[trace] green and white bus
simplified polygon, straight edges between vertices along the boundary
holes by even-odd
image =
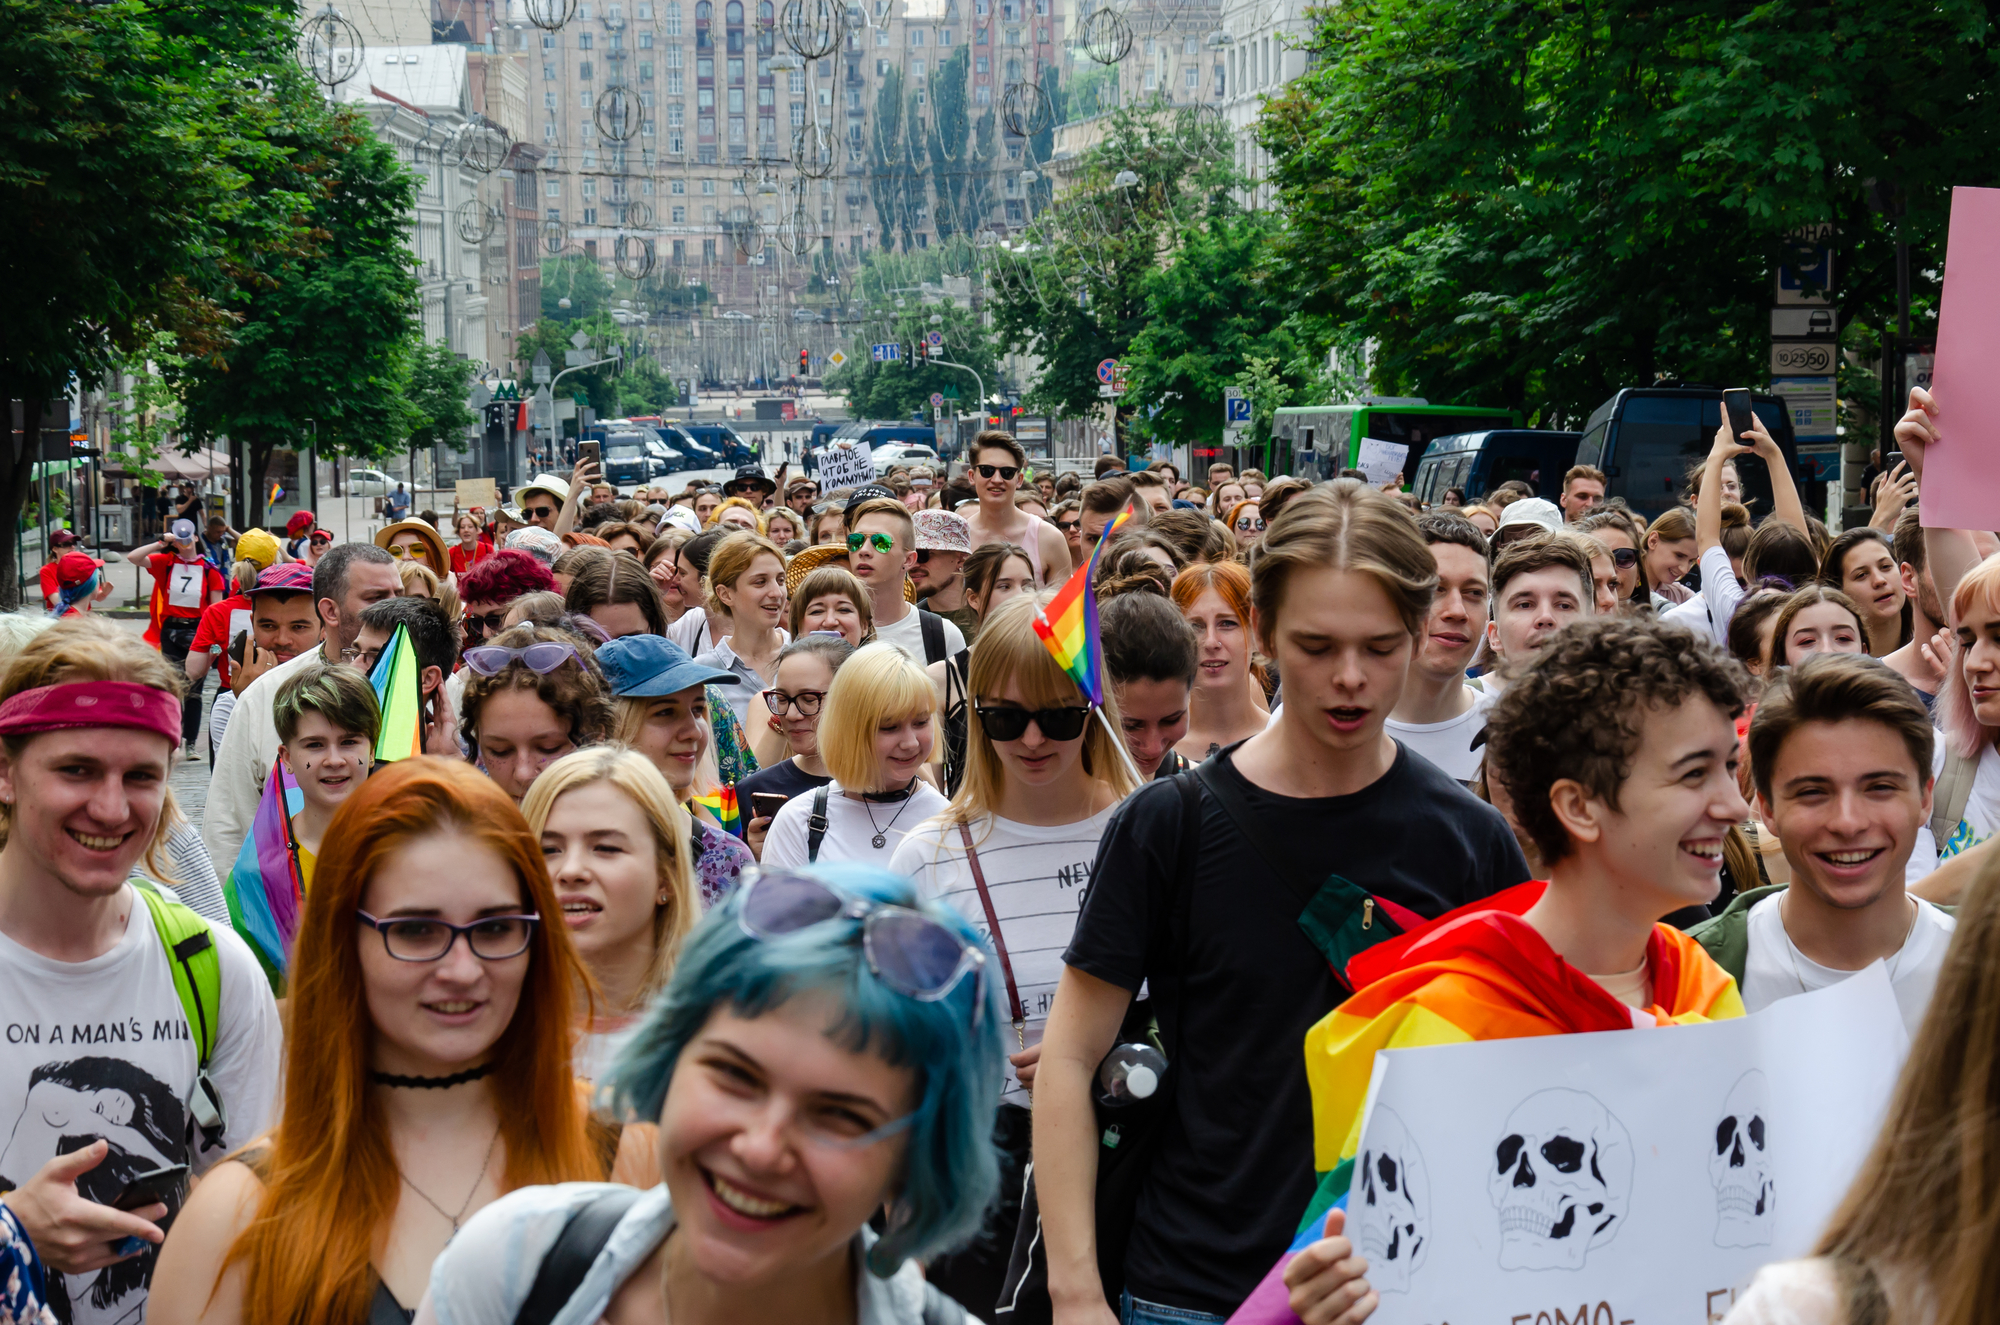
[[[1431,405],[1421,398],[1364,398],[1357,403],[1277,409],[1270,441],[1259,445],[1236,448],[1241,465],[1255,464],[1270,474],[1287,473],[1314,480],[1329,479],[1356,463],[1361,441],[1368,438],[1408,447],[1404,470],[1406,480],[1414,478],[1418,461],[1434,438],[1461,433],[1522,427],[1518,411],[1502,408]]]

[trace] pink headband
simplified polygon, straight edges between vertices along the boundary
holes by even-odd
[[[168,690],[124,681],[89,681],[44,686],[20,692],[0,703],[0,736],[22,735],[65,729],[119,727],[155,732],[177,743],[181,733],[181,701]]]

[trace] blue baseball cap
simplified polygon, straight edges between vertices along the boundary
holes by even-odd
[[[622,697],[655,697],[673,694],[705,684],[741,685],[741,678],[731,672],[698,664],[680,647],[661,636],[641,634],[623,637],[597,647],[595,657],[615,695]]]

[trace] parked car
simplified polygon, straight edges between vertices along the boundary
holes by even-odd
[[[901,465],[907,467],[919,464],[937,466],[941,463],[934,448],[923,443],[889,441],[872,447],[871,458],[877,474],[885,474],[892,466]]]
[[[1681,501],[1689,470],[1708,455],[1721,419],[1721,389],[1706,387],[1623,388],[1591,414],[1577,448],[1576,463],[1596,466],[1607,474],[1607,497],[1621,497],[1650,520]],[[1819,481],[1817,472],[1802,471],[1790,411],[1780,397],[1759,393],[1752,395],[1752,407],[1791,466],[1802,487]],[[1771,479],[1763,460],[1746,454],[1735,461],[1745,500],[1755,519],[1773,509]],[[1824,493],[1802,492],[1808,511],[1824,505]]]
[[[1581,433],[1518,429],[1494,429],[1449,435],[1432,441],[1423,453],[1410,486],[1413,493],[1427,506],[1441,501],[1446,489],[1457,488],[1468,502],[1477,501],[1507,481],[1518,480],[1533,484],[1538,495],[1552,501],[1560,497],[1563,474],[1574,464]]]
[[[385,497],[392,491],[396,481],[382,471],[370,469],[355,469],[348,472],[345,495],[360,497]]]
[[[658,428],[648,428],[646,446],[656,465],[656,474],[662,476],[677,472],[687,467],[686,456],[662,439],[662,434]]]

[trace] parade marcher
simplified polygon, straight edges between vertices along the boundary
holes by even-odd
[[[1053,586],[1066,580],[1072,565],[1070,547],[1060,531],[1045,520],[1018,509],[1014,503],[1027,463],[1025,451],[1010,433],[989,429],[974,436],[966,466],[977,497],[977,505],[959,512],[967,521],[970,547],[999,542],[1023,548],[1040,586]]]
[[[1030,1151],[1029,1095],[1046,1017],[1101,839],[1116,805],[1137,786],[1108,726],[1095,720],[1083,696],[1034,631],[1038,604],[1026,593],[993,611],[971,652],[972,725],[967,738],[966,771],[948,808],[905,838],[889,861],[890,871],[915,878],[920,895],[948,901],[974,926],[983,922],[995,954],[1012,1030],[1011,1070],[1000,1095],[993,1142],[1002,1155],[1003,1200],[987,1233],[959,1254],[929,1268],[929,1278],[963,1304],[983,1312],[998,1300],[1018,1218],[1021,1179]]]
[[[789,633],[794,641],[812,632],[836,632],[853,647],[859,647],[874,637],[872,599],[865,585],[842,564],[844,556],[809,571],[799,579],[791,590],[789,602]],[[789,566],[786,579],[792,579]]]
[[[234,862],[249,828],[280,745],[271,714],[276,690],[292,672],[303,669],[314,656],[323,661],[352,663],[362,610],[370,604],[399,595],[402,586],[392,558],[379,547],[364,543],[344,543],[326,553],[312,570],[311,592],[322,630],[319,646],[265,671],[240,691],[217,753],[201,830],[212,860]],[[277,567],[266,574],[296,576],[288,567]]]
[[[1834,538],[1821,564],[1819,583],[1844,592],[1860,609],[1867,631],[1867,652],[1876,657],[1888,656],[1913,640],[1913,599],[1904,587],[1902,571],[1890,532],[1865,526],[1845,531]]]
[[[102,574],[103,561],[78,551],[61,554],[55,563],[57,592],[51,615],[59,618],[86,613],[92,610],[96,602],[107,596],[108,582]],[[195,655],[191,647],[183,665],[189,665],[190,687],[198,698],[201,683],[190,665]],[[213,604],[204,611],[212,611],[217,604]]]
[[[607,681],[587,646],[567,631],[523,624],[504,631],[487,643],[464,650],[463,658],[470,675],[465,685],[458,722],[472,761],[519,804],[542,769],[571,751],[606,740],[611,734],[613,714]]]
[[[774,741],[769,744],[769,760],[760,757],[760,768],[735,784],[739,805],[750,815],[744,836],[753,853],[761,854],[763,838],[776,811],[765,813],[757,807],[757,796],[790,798],[810,794],[833,780],[818,745],[818,727],[826,696],[839,667],[854,653],[854,646],[844,639],[821,635],[801,636],[779,653],[772,687],[757,697],[756,704]]]
[[[1035,592],[1034,570],[1023,549],[1011,544],[991,543],[982,545],[966,558],[961,574],[965,584],[965,600],[980,619],[1016,594]],[[926,668],[937,692],[941,725],[943,788],[948,796],[956,793],[962,773],[967,725],[969,650],[961,650],[944,660]]]
[[[566,611],[590,617],[612,638],[644,633],[664,635],[669,623],[655,582],[634,559],[589,548],[598,554],[584,561],[563,593]],[[588,549],[578,549],[569,555],[579,555]]]
[[[906,571],[915,562],[914,527],[910,513],[892,498],[869,498],[847,508],[847,544],[852,571],[870,589],[876,638],[895,646],[924,667],[964,650],[965,640],[957,624],[910,603],[905,595]]]
[[[455,516],[454,529],[457,539],[449,549],[449,569],[455,575],[461,575],[478,562],[493,554],[494,546],[487,537],[477,509]]]
[[[967,642],[975,638],[979,621],[978,611],[967,602],[963,567],[972,549],[968,523],[957,513],[940,510],[919,510],[913,514],[915,561],[907,573],[921,607],[957,625]]]
[[[265,530],[251,529],[238,537],[236,558],[230,574],[235,593],[204,610],[186,664],[187,674],[198,684],[212,666],[218,675],[218,703],[224,693],[233,695],[233,663],[231,648],[237,637],[251,630],[251,594],[263,572],[278,562],[277,540]],[[219,738],[211,735],[211,751]],[[312,630],[316,639],[317,623],[315,619]]]
[[[166,811],[167,780],[180,737],[181,672],[133,635],[89,616],[52,624],[6,662],[0,688],[0,982],[19,1033],[0,1050],[0,1089],[17,1119],[0,1153],[3,1199],[52,1271],[47,1291],[60,1319],[96,1324],[145,1315],[161,1225],[179,1211],[186,1188],[126,1213],[111,1205],[134,1176],[181,1163],[200,1175],[263,1128],[277,1089],[280,1030],[275,1005],[254,958],[237,937],[134,878],[143,857],[158,859],[172,825]],[[148,1035],[89,1037],[89,1026],[158,1028]]]
[[[1944,611],[1928,569],[1924,534],[1917,511],[1913,506],[1898,519],[1892,545],[1904,591],[1911,609],[1910,642],[1884,657],[1884,662],[1911,684],[1929,709],[1935,710],[1936,697],[1948,672],[1948,651],[1936,637],[1944,628]]]
[[[1173,582],[1173,597],[1197,635],[1200,651],[1197,677],[1189,711],[1187,735],[1176,745],[1177,752],[1196,764],[1264,729],[1269,720],[1260,670],[1255,661],[1256,642],[1251,608],[1252,578],[1239,561],[1195,564],[1180,572]]]
[[[1884,960],[1907,1028],[1915,1037],[1942,968],[1954,921],[1947,913],[1905,892],[1904,871],[1928,812],[1934,737],[1928,713],[1903,680],[1879,664],[1851,655],[1827,652],[1781,673],[1763,693],[1750,726],[1749,749],[1759,815],[1781,842],[1792,885],[1741,892],[1723,913],[1689,932],[1737,981],[1747,1010],[1754,1012],[1780,999],[1835,984],[1877,959]]]
[[[369,775],[380,726],[380,712],[373,687],[358,669],[318,662],[288,678],[277,693],[272,715],[281,743],[281,757],[303,796],[301,808],[290,817],[290,837],[295,846],[299,880],[303,890],[310,892],[328,826],[335,812]]]
[[[481,561],[460,577],[459,592],[463,608],[461,622],[466,646],[473,646],[504,629],[508,608],[515,600],[528,593],[554,591],[556,584],[550,571],[527,553],[502,549]]]
[[[1168,600],[1148,591],[1121,595],[1099,604],[1104,666],[1126,745],[1143,777],[1168,778],[1193,766],[1175,747],[1186,734],[1201,643],[1184,615]]]
[[[451,563],[442,537],[432,525],[420,519],[403,519],[386,525],[376,533],[373,541],[397,560],[415,559],[441,579],[452,572]]]
[[[758,534],[742,530],[722,539],[710,555],[707,575],[710,628],[719,635],[713,647],[695,658],[701,665],[731,672],[743,682],[727,696],[738,723],[749,730],[751,696],[764,690],[774,675],[775,658],[792,637],[781,624],[786,618],[785,566],[782,551]]]
[[[1592,466],[1580,464],[1572,466],[1564,475],[1559,505],[1568,524],[1576,524],[1595,509],[1604,500],[1608,479],[1604,472]]]
[[[228,590],[224,577],[201,554],[195,525],[189,520],[174,520],[163,540],[133,548],[127,555],[128,560],[145,566],[153,578],[149,625],[144,638],[179,668],[183,668],[205,607],[227,596]],[[183,702],[182,743],[192,756],[203,704],[200,691],[191,686]]]
[[[691,858],[704,906],[711,906],[734,887],[742,869],[756,861],[750,849],[697,798],[722,789],[715,747],[717,714],[729,715],[723,690],[741,683],[734,674],[695,664],[677,645],[656,636],[625,636],[602,647],[597,655],[615,698],[614,739],[650,759],[691,815]]]
[[[1685,508],[1673,507],[1654,518],[1646,528],[1640,564],[1643,578],[1656,611],[1662,611],[1693,596],[1692,592],[1678,582],[1698,560],[1698,547],[1693,520]]]
[[[724,498],[714,511],[709,523],[713,527],[746,531],[763,536],[765,523],[761,509],[748,499],[732,495]]]
[[[765,535],[775,544],[785,547],[794,542],[801,542],[804,536],[803,521],[787,508],[777,507],[765,512]]]
[[[1756,585],[1764,574],[1777,574],[1792,588],[1803,587],[1818,567],[1808,545],[1803,559],[1781,545],[1794,542],[1781,531],[1786,525],[1802,539],[1807,526],[1789,464],[1760,419],[1741,441],[1734,436],[1727,411],[1723,411],[1695,498],[1696,530],[1701,586],[1700,595],[1662,614],[1662,619],[1704,632],[1712,640],[1722,642],[1735,608],[1749,585]],[[1750,453],[1762,458],[1771,474],[1774,503],[1772,520],[1751,535],[1742,555],[1740,568],[1732,563],[1725,536],[1724,503],[1740,499],[1729,495],[1724,469],[1734,472],[1733,459]]]
[[[287,519],[284,552],[287,560],[305,560],[310,536],[317,527],[314,512],[300,509]]]
[[[56,597],[58,588],[57,567],[61,555],[76,548],[80,540],[74,531],[66,529],[53,529],[47,535],[48,556],[38,574],[44,610],[54,612],[56,605]]]
[[[1312,1110],[1299,1046],[1310,1026],[1345,996],[1334,961],[1297,922],[1320,895],[1344,907],[1364,904],[1381,938],[1528,878],[1526,863],[1504,819],[1434,767],[1400,749],[1382,728],[1399,695],[1436,586],[1435,562],[1400,505],[1358,481],[1340,480],[1294,497],[1267,531],[1253,574],[1252,605],[1262,648],[1281,665],[1288,700],[1277,722],[1192,772],[1144,786],[1118,808],[1105,834],[1053,1004],[1036,1077],[1035,1170],[1052,1302],[1063,1325],[1119,1320],[1099,1271],[1093,1079],[1142,983],[1150,983],[1173,1081],[1148,1170],[1139,1181],[1120,1287],[1109,1286],[1127,1321],[1219,1322],[1245,1298],[1289,1243],[1311,1193]]]
[[[272,1131],[205,1178],[172,1229],[149,1319],[157,1325],[234,1325],[238,1322],[403,1320],[420,1300],[439,1252],[475,1212],[510,1190],[538,1183],[604,1179],[619,1158],[628,1173],[642,1173],[645,1137],[591,1120],[571,1068],[570,1040],[586,975],[557,917],[561,911],[536,839],[506,794],[462,762],[417,757],[374,774],[335,814],[313,889],[306,896],[292,960],[282,1111]]]
[[[721,541],[737,531],[726,529],[705,529],[684,543],[676,554],[681,571],[680,579],[686,610],[672,622],[666,637],[692,656],[709,651],[729,629],[728,621],[711,621],[708,609],[708,576],[711,557]]]
[[[1778,610],[1773,625],[1769,672],[1796,665],[1816,652],[1832,652],[1862,654],[1868,651],[1868,634],[1860,608],[1841,591],[1817,584],[1809,585],[1788,596]]]
[[[839,668],[825,699],[818,733],[819,749],[834,781],[807,796],[795,797],[779,810],[767,834],[762,859],[769,866],[802,867],[812,863],[850,861],[886,865],[904,837],[947,805],[944,797],[919,774],[932,757],[935,734],[935,691],[922,666],[900,650],[878,642],[860,650]]]
[[[1640,534],[1637,526],[1622,508],[1601,506],[1569,525],[1570,531],[1590,537],[1599,547],[1593,561],[1608,555],[1612,559],[1614,580],[1613,605],[1607,610],[1600,601],[1600,615],[1616,609],[1618,604],[1631,603],[1649,605],[1651,600],[1642,585],[1643,577],[1640,567]]]
[[[554,473],[543,473],[516,491],[515,500],[525,524],[558,533],[569,532],[569,524],[558,523],[559,515],[568,514],[573,521],[577,499],[597,475],[596,467],[579,458],[568,481]]]
[[[384,651],[391,645],[398,626],[403,627],[415,657],[424,752],[454,758],[462,755],[457,736],[457,706],[449,686],[459,659],[459,632],[442,605],[430,599],[404,596],[369,605],[362,612],[354,663],[364,676],[371,677]]]
[[[1078,552],[1081,558],[1087,560],[1095,550],[1105,528],[1129,506],[1133,507],[1136,519],[1128,527],[1135,528],[1145,524],[1150,514],[1134,504],[1135,488],[1123,474],[1097,480],[1080,491],[1079,498]]]
[[[1743,672],[1721,649],[1683,629],[1650,620],[1614,617],[1570,624],[1510,684],[1489,713],[1488,776],[1500,783],[1549,876],[1473,903],[1355,956],[1345,968],[1356,993],[1306,1035],[1306,1070],[1311,1079],[1315,1167],[1323,1176],[1281,1277],[1293,1311],[1305,1319],[1362,1318],[1369,1288],[1357,1269],[1342,1215],[1373,1064],[1380,1048],[1671,1025],[1743,1015],[1736,983],[1690,938],[1659,919],[1717,895],[1725,835],[1748,811],[1737,785],[1735,717],[1742,711]]]
[[[1593,614],[1595,599],[1590,561],[1576,542],[1539,534],[1503,546],[1492,563],[1491,615],[1485,636],[1496,666],[1480,679],[1485,690],[1496,693],[1509,682],[1508,668],[1525,665],[1548,639],[1570,622]]]
[[[531,831],[537,835],[569,936],[601,996],[577,1045],[574,1069],[583,1080],[601,1081],[667,980],[682,944],[701,913],[690,864],[686,816],[657,767],[637,752],[615,745],[577,751],[552,764],[535,782],[521,808]]]
[[[1471,523],[1459,515],[1439,513],[1419,517],[1417,524],[1438,566],[1439,585],[1401,696],[1385,725],[1386,732],[1460,782],[1469,784],[1477,777],[1482,755],[1473,743],[1485,726],[1485,709],[1493,697],[1466,684],[1466,672],[1485,637],[1491,599],[1485,539]]]
[[[633,1116],[658,1120],[661,1184],[641,1193],[584,1184],[521,1190],[480,1213],[440,1258],[418,1325],[514,1325],[535,1287],[566,1321],[853,1321],[860,1325],[966,1325],[967,1316],[925,1280],[920,1268],[976,1234],[998,1185],[989,1134],[1002,1057],[991,952],[950,908],[920,899],[908,882],[879,871],[844,866],[803,874],[767,870],[703,921],[614,1075],[619,1105]],[[575,1244],[579,1226],[596,1234],[572,1258],[592,1270],[556,1277],[558,1239]],[[879,1239],[868,1223],[883,1208],[895,1212]]]
[[[259,676],[317,646],[322,634],[318,611],[311,592],[312,571],[302,562],[286,562],[257,573],[242,595],[247,603],[245,630],[239,632],[227,622],[212,629],[231,631],[231,640],[221,655],[230,660],[227,688],[221,689],[211,707],[208,735],[212,752],[219,752],[238,698]],[[196,635],[198,644],[211,628],[211,620],[205,616],[203,630]]]

